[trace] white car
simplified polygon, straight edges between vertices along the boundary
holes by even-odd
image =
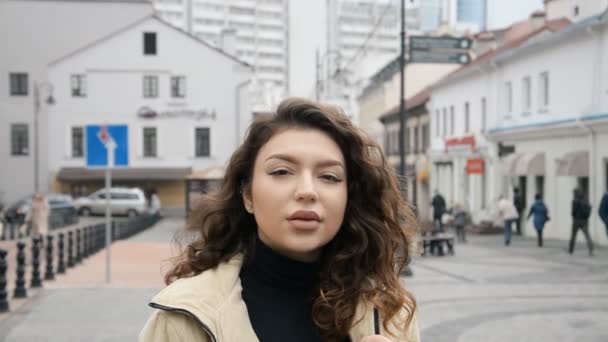
[[[111,215],[126,215],[130,218],[147,212],[148,207],[144,192],[138,188],[116,188],[110,188],[110,207]],[[78,198],[75,203],[79,213],[83,216],[89,216],[93,214],[105,214],[106,206],[106,189],[101,189],[86,197]]]

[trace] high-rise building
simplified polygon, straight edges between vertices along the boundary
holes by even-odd
[[[456,15],[456,20],[457,24],[472,24],[476,25],[478,30],[481,31],[485,30],[487,23],[487,0],[458,0],[457,5],[455,9]]]
[[[227,49],[226,40],[231,40],[233,53],[242,60],[254,66],[255,70],[255,75],[251,89],[252,93],[252,103],[256,110],[266,110],[279,98],[285,94],[287,83],[287,35],[288,29],[287,6],[287,0],[154,0],[155,8],[161,18],[173,25],[222,48]]]

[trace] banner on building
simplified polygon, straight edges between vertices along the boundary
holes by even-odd
[[[480,158],[470,158],[472,159],[467,159],[466,169],[466,173],[469,175],[476,174],[483,174],[484,172],[484,160]]]

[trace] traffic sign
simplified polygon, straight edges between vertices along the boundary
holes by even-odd
[[[125,167],[129,165],[128,142],[128,125],[86,125],[86,166],[91,168],[108,167],[109,148],[114,150],[113,156],[114,158],[113,167]]]
[[[470,63],[470,57],[468,53],[464,52],[424,51],[414,50],[410,52],[410,56],[409,63],[436,63],[459,64],[466,64]]]
[[[448,37],[440,37],[418,36],[410,36],[410,50],[422,50],[426,51],[433,50],[467,50],[471,49],[472,45],[472,40],[468,38]]]

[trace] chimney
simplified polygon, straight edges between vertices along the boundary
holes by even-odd
[[[536,31],[545,26],[546,22],[546,14],[545,12],[541,10],[537,10],[530,15],[530,23],[532,31]]]
[[[485,53],[493,49],[496,49],[498,45],[495,36],[492,32],[487,31],[478,33],[475,40],[474,39],[474,44],[473,48],[477,56],[483,55]]]
[[[232,28],[226,28],[221,31],[220,38],[220,48],[229,55],[236,56],[236,29]]]

